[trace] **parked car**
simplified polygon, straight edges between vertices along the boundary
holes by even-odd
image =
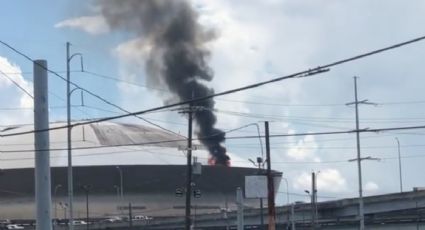
[[[122,222],[123,220],[122,218],[117,216],[112,216],[114,217],[110,217],[102,221],[108,223],[113,223]]]
[[[8,229],[24,229],[24,227],[16,224],[9,224],[5,227]]]
[[[87,225],[87,222],[86,222],[82,220],[73,220],[72,222],[74,226],[83,225]]]

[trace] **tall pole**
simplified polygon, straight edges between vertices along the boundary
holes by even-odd
[[[133,225],[132,221],[133,221],[132,209],[132,205],[130,201],[129,206],[129,228],[132,229]]]
[[[123,198],[123,174],[122,170],[120,166],[116,166],[117,170],[119,171],[120,177],[120,196],[122,200]]]
[[[355,101],[353,102],[348,103],[345,105],[350,105],[355,104],[356,126],[356,131],[355,129],[356,134],[357,152],[357,157],[354,159],[349,160],[349,162],[356,161],[357,161],[358,168],[358,172],[359,194],[359,216],[360,230],[365,230],[364,215],[363,191],[362,186],[362,174],[361,161],[366,160],[379,160],[379,158],[374,158],[369,156],[367,157],[361,157],[360,141],[360,136],[359,121],[359,117],[358,104],[376,105],[378,104],[370,102],[367,100],[363,100],[359,101],[358,99],[357,80],[358,77],[354,76],[354,89]]]
[[[71,128],[71,115],[70,80],[70,59],[71,61],[70,52],[70,44],[68,41],[66,44],[66,69],[67,75],[66,73],[67,85],[67,146],[68,168],[68,197],[69,201],[68,202],[69,208],[68,206],[69,214],[69,229],[72,230],[74,229],[73,224],[73,176],[72,161],[72,157]]]
[[[188,132],[187,153],[187,162],[186,183],[186,194],[185,219],[185,230],[190,230],[191,224],[191,206],[192,184],[192,133],[192,106],[190,103],[189,107],[188,116],[189,116],[188,123]]]
[[[314,172],[312,172],[312,179],[311,190],[311,194],[308,195],[310,195],[311,203],[311,229],[315,230],[315,217],[314,206],[315,208],[314,201],[314,187],[315,179]]]
[[[52,230],[51,211],[51,186],[50,163],[49,140],[49,131],[45,131],[49,128],[48,99],[48,86],[47,65],[47,61],[43,60],[34,60],[34,126],[35,130],[45,130],[40,132],[35,132],[34,136],[35,144],[35,188],[36,210],[36,230]]]
[[[364,225],[364,208],[363,200],[362,179],[362,174],[361,163],[362,159],[361,158],[360,141],[359,120],[358,104],[359,104],[358,100],[357,87],[357,77],[354,77],[355,104],[356,122],[356,131],[357,151],[357,157],[358,173],[359,193],[359,212],[360,230],[364,230],[365,226]]]
[[[89,187],[87,186],[85,187],[86,199],[86,229],[89,230]]]
[[[72,129],[71,124],[71,95],[73,91],[71,91],[70,70],[70,62],[74,56],[80,56],[81,68],[82,72],[84,70],[83,65],[83,57],[81,53],[75,53],[72,55],[70,55],[70,47],[71,45],[68,41],[66,44],[66,81],[67,85],[66,89],[67,105],[67,147],[68,169],[67,175],[68,183],[68,189],[69,209],[68,207],[69,213],[69,229],[72,230],[74,229],[73,222],[73,179],[72,156],[72,146],[71,133]]]
[[[271,162],[270,151],[269,130],[269,124],[267,120],[265,123],[265,134],[266,146],[267,166],[267,175],[268,195],[268,219],[269,217],[268,226],[268,230],[275,230],[275,210],[274,183],[273,178],[274,180],[271,170]]]
[[[315,199],[316,181],[315,172],[312,172],[312,187],[311,192],[312,190],[311,197],[311,211],[312,215],[311,222],[311,226],[313,230],[315,229],[315,221],[316,217],[315,212]]]
[[[396,139],[398,147],[398,153],[399,169],[399,176],[400,188],[400,192],[403,192],[402,177],[402,172],[401,159],[400,144],[399,140],[396,136],[395,140]]]

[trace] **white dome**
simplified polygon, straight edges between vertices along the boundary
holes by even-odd
[[[73,165],[181,165],[186,164],[185,149],[187,145],[184,137],[151,127],[138,124],[130,124],[105,122],[73,127],[72,130],[72,145]],[[0,168],[23,168],[34,167],[34,133],[4,137],[0,138]],[[67,165],[67,135],[66,137],[67,129],[50,130],[50,152],[51,166],[63,166]],[[3,128],[0,133],[3,134],[17,133],[34,130],[34,125],[23,125]],[[199,149],[192,151],[193,156],[197,157],[198,161],[205,165],[208,159],[208,152],[201,147],[198,143],[194,142],[194,146]],[[244,163],[244,160],[232,154],[228,154],[232,160],[232,166],[243,167],[252,167],[248,162]],[[50,128],[64,126],[66,126],[66,122],[50,123]]]

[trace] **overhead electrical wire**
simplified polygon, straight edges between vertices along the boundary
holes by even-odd
[[[260,101],[242,100],[226,99],[220,98],[222,99],[216,99],[219,101],[237,103],[246,104],[261,105],[268,106],[291,107],[336,107],[340,106],[342,107],[346,107],[345,103],[340,103],[318,104],[290,104],[276,103],[258,102]],[[116,82],[123,83],[144,88],[152,90],[160,91],[165,92],[170,92],[169,90],[161,88],[152,87],[145,85],[125,80],[118,77],[108,76],[110,75],[101,74],[91,71],[86,70],[79,71],[74,71],[84,73],[101,78],[111,80]],[[425,104],[425,100],[418,100],[414,101],[406,101],[384,102],[379,102],[377,106],[386,105],[398,105],[421,104]]]
[[[27,95],[32,98],[34,98],[34,96],[30,93],[23,87],[9,76],[2,71],[0,69],[0,73],[10,81],[16,86],[23,92]]]
[[[43,69],[65,81],[77,88],[100,100],[105,103],[118,109],[128,114],[130,114],[131,113],[127,110],[115,104],[110,102],[102,97],[68,80],[56,72],[51,70],[40,64],[36,62],[31,58],[27,55],[8,44],[3,41],[0,40],[0,43],[7,47],[16,53],[22,56],[28,60],[39,66]],[[165,128],[161,126],[149,121],[144,119],[144,118],[137,115],[138,114],[134,114],[130,116],[132,116],[136,117],[156,127],[161,129],[179,136],[184,136],[180,134]]]
[[[153,108],[146,110],[136,112],[132,112],[125,115],[121,115],[100,119],[96,121],[77,123],[70,125],[73,126],[83,125],[87,124],[112,120],[126,117],[131,116],[139,115],[143,114],[147,112],[160,110],[173,107],[185,105],[209,99],[214,97],[226,95],[246,90],[255,88],[288,79],[304,77],[307,77],[326,72],[330,70],[329,68],[332,67],[357,60],[380,53],[407,45],[424,40],[425,36],[421,36],[410,40],[392,45],[379,49],[375,50],[351,57],[313,68],[291,74],[284,76],[261,82],[237,88],[206,96],[168,105]],[[0,43],[22,56],[31,61],[34,61],[30,57],[8,44],[0,40]],[[47,131],[52,129],[42,129],[38,130],[34,130],[30,132],[18,133],[12,133],[6,135],[10,136],[15,135],[20,135],[30,133]],[[55,75],[65,80],[67,80],[57,73],[48,69],[46,70]],[[68,128],[68,126],[63,126],[61,127],[55,127],[55,129]],[[4,134],[2,137],[6,137]]]
[[[315,150],[315,149],[319,150],[323,149],[330,150],[345,150],[356,149],[356,146],[348,146],[350,147],[342,146],[330,146],[312,147],[308,147],[290,146],[280,147],[282,146],[277,146],[273,143],[273,147],[269,147],[272,149],[287,149],[308,150]],[[362,146],[362,149],[393,149],[396,147],[387,145],[383,145],[381,146]],[[409,145],[402,145],[399,147],[406,148],[421,148],[425,147],[425,145],[423,144],[413,144]],[[241,145],[239,146],[235,146],[231,145],[232,148],[243,148],[241,149],[248,148],[253,148],[253,146],[245,146]]]
[[[269,135],[269,138],[287,137],[304,136],[318,136],[327,135],[348,134],[357,133],[355,132],[364,133],[377,133],[384,132],[401,130],[420,129],[425,129],[425,126],[407,126],[405,127],[396,127],[373,129],[368,129],[352,130],[344,131],[322,132],[309,132],[305,133],[283,134],[273,134]],[[133,143],[111,145],[93,146],[79,147],[73,148],[74,150],[89,149],[94,149],[115,147],[132,146],[156,145],[158,144],[180,142],[187,140],[185,139],[172,139],[168,140],[156,141]],[[238,139],[249,139],[264,138],[264,135],[251,135],[247,136],[230,136],[226,137],[227,140]],[[33,152],[33,149],[29,149],[25,150],[14,150],[8,151],[2,150],[0,153],[13,152]],[[44,149],[39,151],[60,151],[67,150],[67,148],[53,148],[49,149]],[[194,138],[193,141],[207,140],[212,138],[216,135],[211,135],[211,136],[200,138]],[[10,135],[8,134],[1,134],[0,137]],[[34,132],[26,132],[29,134]],[[22,133],[27,133],[25,132],[19,132]]]
[[[113,151],[97,153],[88,153],[74,154],[73,157],[90,157],[95,156],[110,155],[126,153],[130,153],[137,152],[141,150],[145,151],[151,154],[158,154],[160,153],[151,150],[141,149],[127,149],[125,150]],[[274,161],[273,164],[286,164],[290,165],[309,164],[340,164],[342,163],[347,164],[351,164],[347,158],[343,160],[338,160],[316,161]],[[1,158],[2,161],[13,161],[30,160],[34,160],[33,156],[29,157],[25,157],[5,158]],[[399,158],[405,159],[416,158],[421,158],[425,157],[425,154],[415,154],[413,155],[404,155]],[[398,160],[399,157],[381,157],[378,159],[382,161],[385,160]],[[180,154],[169,154],[160,152],[163,155],[168,155],[174,157],[186,157]],[[52,155],[51,158],[62,158],[67,156]],[[232,161],[238,163],[243,163],[247,161]],[[208,158],[202,157],[197,157],[204,160]],[[6,151],[3,153],[13,153],[10,151]],[[52,151],[62,151],[57,149]],[[26,152],[25,150],[20,153]],[[121,148],[125,146],[119,146]],[[79,149],[78,147],[73,149]]]
[[[129,81],[128,81],[114,77],[109,76],[102,74],[96,73],[92,71],[89,71],[85,69],[86,70],[80,71],[83,73],[90,74],[88,75],[96,76],[101,78],[110,80],[131,85],[140,87],[152,90],[160,91],[165,92],[170,92],[169,90],[158,88],[152,87],[145,85]]]
[[[111,102],[96,94],[95,94],[88,90],[77,86],[78,87],[83,91],[96,98],[107,104],[120,110],[126,113],[127,114],[131,114],[131,112]],[[140,116],[136,114],[137,115],[132,115],[135,117],[146,122],[147,123],[152,125],[158,128],[173,134],[184,137],[186,138],[186,137],[178,133],[163,127]]]

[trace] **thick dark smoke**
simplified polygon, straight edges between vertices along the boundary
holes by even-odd
[[[213,72],[207,64],[207,59],[210,54],[205,47],[206,43],[214,38],[214,33],[203,28],[197,21],[198,17],[196,13],[186,1],[182,0],[101,0],[97,1],[101,11],[112,30],[124,30],[139,35],[143,43],[150,51],[146,63],[147,72],[150,79],[149,83],[164,84],[180,102],[195,98],[206,96],[215,92],[202,83],[213,79]],[[213,112],[214,106],[214,101],[210,99],[193,104],[198,108],[194,114],[194,118],[198,126],[198,136],[203,144],[207,147],[212,157],[212,162],[216,164],[227,165],[230,159],[226,154],[226,149],[221,145],[225,138],[225,133],[221,130],[214,128],[217,119]],[[133,52],[143,52],[137,49]]]

